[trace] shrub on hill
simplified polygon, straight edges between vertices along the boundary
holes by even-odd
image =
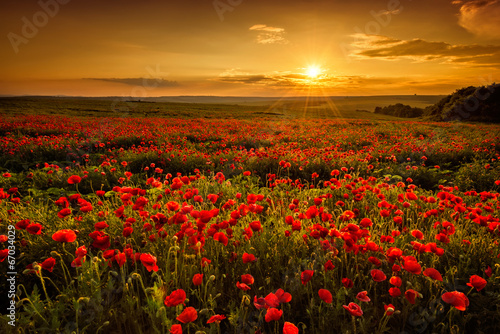
[[[376,107],[374,112],[378,114],[384,114],[398,117],[409,118],[421,117],[423,113],[423,109],[419,108],[413,107],[399,103],[396,104],[383,107]]]
[[[450,121],[459,120],[463,121],[496,122],[500,122],[500,84],[491,84],[493,85],[477,87],[471,86],[459,89],[446,97],[434,105],[427,107],[424,111],[424,116],[428,116],[429,119],[437,121]]]

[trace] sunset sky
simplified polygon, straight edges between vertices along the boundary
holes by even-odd
[[[447,94],[461,87],[471,85],[477,86],[500,81],[500,0],[352,0],[185,0],[181,1],[83,0],[52,0],[30,1],[5,0],[0,2],[0,29],[3,36],[0,49],[0,95],[138,96],[143,97],[182,95],[255,96],[352,95]]]

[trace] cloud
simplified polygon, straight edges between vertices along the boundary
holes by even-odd
[[[285,28],[273,27],[262,24],[257,24],[250,27],[249,30],[258,32],[256,38],[256,42],[260,44],[287,44],[290,42],[284,38],[285,34]]]
[[[97,80],[110,82],[114,82],[124,84],[131,86],[137,86],[149,88],[157,88],[174,87],[178,87],[179,83],[176,81],[171,81],[159,78],[88,78],[91,80]]]
[[[454,45],[444,42],[428,41],[421,39],[403,40],[377,35],[355,34],[356,41],[351,44],[356,50],[351,54],[359,58],[370,59],[395,60],[404,58],[419,61],[426,61],[437,60],[446,63],[456,63],[461,65],[476,66],[496,66],[500,65],[500,45],[480,45],[476,44],[466,45]]]
[[[470,0],[466,1],[453,1],[452,3],[456,5],[460,5],[459,16],[459,24],[469,31],[481,37],[488,39],[500,39],[500,0]]]
[[[315,78],[311,78],[304,73],[284,72],[262,73],[250,73],[241,71],[238,69],[231,69],[222,73],[215,80],[220,82],[262,87],[274,89],[278,89],[282,88],[294,90],[312,89],[329,89],[333,88],[350,89],[357,89],[367,87],[379,86],[382,87],[403,85],[408,81],[408,77],[394,78],[388,78],[365,76],[356,75],[350,76],[335,76],[330,74],[324,73]]]

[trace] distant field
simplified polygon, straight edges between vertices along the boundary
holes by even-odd
[[[443,96],[367,96],[363,97],[323,97],[270,99],[272,98],[196,97],[177,97],[151,98],[139,100],[134,100],[127,98],[89,98],[67,97],[8,97],[0,98],[0,113],[4,114],[27,115],[33,114],[50,115],[95,116],[108,117],[112,116],[125,117],[164,117],[187,118],[197,117],[214,118],[250,118],[267,116],[271,117],[290,118],[343,118],[391,120],[396,118],[385,115],[374,115],[373,111],[375,107],[399,103],[408,104],[414,107],[425,107],[439,101]]]

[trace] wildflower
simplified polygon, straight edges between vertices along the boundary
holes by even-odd
[[[433,268],[428,268],[424,270],[423,275],[442,282],[443,280],[441,275],[438,270],[437,270]]]
[[[358,293],[356,297],[359,300],[363,302],[370,302],[370,298],[367,295],[367,291],[362,291]]]
[[[176,319],[177,320],[183,323],[187,323],[192,322],[196,320],[198,316],[196,309],[193,308],[195,307],[186,307],[182,312]]]
[[[140,260],[144,266],[145,266],[149,273],[152,270],[156,272],[159,269],[156,263],[156,257],[146,253],[144,253],[140,255]]]
[[[352,302],[347,305],[343,305],[344,309],[345,309],[353,316],[362,316],[363,314],[363,312],[360,306],[355,303]]]
[[[33,235],[40,235],[41,233],[43,228],[41,224],[37,223],[32,223],[34,224],[31,224],[26,227],[26,231]]]
[[[252,263],[257,261],[257,259],[253,254],[245,253],[244,253],[242,257],[243,262],[244,264],[252,262]]]
[[[68,229],[64,229],[56,232],[52,235],[52,239],[55,241],[60,242],[74,242],[76,239],[76,235],[74,231]]]
[[[254,283],[254,277],[252,275],[248,274],[245,274],[241,276],[241,281],[246,284],[250,285]]]
[[[192,281],[195,286],[198,286],[202,284],[203,280],[203,274],[195,274],[193,277]]]
[[[391,316],[395,311],[395,307],[391,304],[387,304],[389,305],[384,305],[384,308],[387,316]]]
[[[486,280],[481,277],[477,275],[472,275],[470,278],[470,279],[469,283],[465,284],[471,287],[476,288],[477,291],[480,291],[486,286],[487,282]]]
[[[226,317],[225,315],[215,315],[211,317],[207,322],[207,324],[214,323],[214,322],[218,324],[219,323],[223,320],[227,318]]]
[[[371,272],[370,271],[372,277],[375,282],[379,282],[383,281],[387,278],[383,271],[382,271],[378,269],[372,269]]]
[[[326,289],[320,289],[318,292],[319,297],[326,303],[328,304],[332,303],[333,299],[332,295],[330,291]]]
[[[411,304],[415,304],[415,300],[419,295],[420,294],[416,291],[412,289],[408,289],[405,293],[405,297]]]
[[[312,270],[306,270],[301,273],[301,281],[303,285],[305,285],[311,280],[314,273],[314,271]]]
[[[81,177],[77,175],[73,175],[69,177],[67,181],[69,185],[70,184],[77,184],[81,182]]]
[[[267,322],[274,321],[272,320],[276,321],[280,319],[283,313],[283,311],[275,308],[269,308],[266,313],[265,317],[265,321]]]
[[[53,257],[49,257],[51,258],[48,258],[41,263],[41,267],[44,269],[50,271],[48,272],[52,272],[55,265],[56,261]]]
[[[343,284],[345,288],[352,288],[353,286],[353,281],[348,278],[342,278],[342,284]]]
[[[283,334],[298,334],[299,332],[298,328],[293,324],[289,322],[285,322],[283,328]]]
[[[175,324],[171,326],[170,330],[170,334],[182,334],[182,326],[179,324]]]
[[[442,300],[447,303],[450,304],[460,311],[465,311],[467,306],[469,306],[469,301],[467,297],[464,293],[456,291],[451,291],[453,292],[447,292],[442,295]]]
[[[168,307],[173,307],[183,303],[184,306],[184,302],[186,298],[186,294],[184,290],[182,289],[177,289],[179,290],[174,290],[170,295],[165,297],[164,304]]]

